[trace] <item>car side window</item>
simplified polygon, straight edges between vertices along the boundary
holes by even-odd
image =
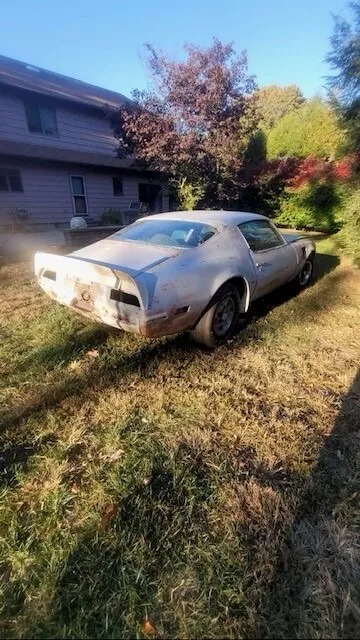
[[[251,250],[255,252],[261,251],[281,246],[286,243],[278,231],[272,227],[268,221],[264,220],[254,220],[248,222],[242,223],[237,226],[245,238]]]

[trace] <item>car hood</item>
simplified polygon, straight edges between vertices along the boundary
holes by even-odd
[[[94,263],[125,271],[134,277],[135,276],[154,267],[160,263],[179,254],[181,249],[170,247],[145,244],[134,242],[129,242],[107,238],[69,254],[69,257]]]

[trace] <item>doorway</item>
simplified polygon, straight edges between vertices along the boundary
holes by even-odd
[[[154,184],[148,183],[139,183],[138,185],[139,201],[147,206],[148,211],[153,213],[162,211],[162,189],[161,185]]]

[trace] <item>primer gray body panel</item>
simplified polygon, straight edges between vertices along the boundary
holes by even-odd
[[[314,250],[313,242],[302,238],[289,243],[284,240],[281,246],[256,253],[252,252],[238,227],[243,222],[266,218],[252,213],[215,211],[193,211],[158,214],[152,218],[206,222],[216,229],[215,235],[199,246],[190,248],[154,245],[122,240],[115,235],[66,256],[38,253],[35,257],[35,272],[41,287],[54,299],[93,319],[128,331],[132,331],[150,337],[168,335],[193,328],[213,297],[222,285],[230,280],[241,278],[244,285],[241,303],[241,311],[246,313],[252,301],[296,277],[307,258]],[[115,292],[121,292],[122,301],[111,299]],[[134,299],[139,303],[128,303]]]

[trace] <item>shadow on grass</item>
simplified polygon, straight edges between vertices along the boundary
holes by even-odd
[[[357,611],[354,593],[358,576],[354,538],[349,534],[356,505],[355,491],[359,489],[356,464],[360,443],[357,433],[360,422],[360,379],[358,375],[343,403],[332,432],[324,444],[316,467],[308,481],[284,469],[268,469],[257,464],[251,447],[240,450],[234,441],[234,451],[229,453],[214,434],[208,463],[193,447],[180,443],[172,458],[165,450],[157,434],[136,415],[130,417],[123,436],[130,438],[137,433],[140,446],[126,447],[136,459],[123,462],[124,477],[120,475],[112,486],[119,487],[111,522],[87,533],[65,562],[57,584],[51,617],[38,623],[31,631],[35,637],[133,637],[140,634],[140,623],[147,617],[160,623],[160,633],[166,637],[204,637],[209,635],[237,637],[246,617],[246,597],[241,586],[249,581],[249,573],[256,581],[257,567],[245,562],[243,539],[235,537],[211,520],[211,504],[224,476],[241,484],[252,478],[263,486],[302,496],[291,527],[285,534],[286,541],[278,557],[276,543],[272,563],[276,569],[266,594],[257,605],[256,624],[247,635],[251,637],[324,637],[327,631],[338,637],[357,637]],[[77,381],[78,389],[72,389],[68,379],[59,389],[58,402],[68,395],[86,392],[89,385],[100,391],[113,384],[126,384],[127,374],[139,370],[143,376],[153,375],[164,357],[175,367],[187,367],[195,357],[212,357],[197,349],[181,335],[166,341],[142,344],[137,351],[100,366],[94,365],[84,378]],[[327,308],[336,302],[343,275],[339,273],[321,283],[321,289],[308,290],[306,305]],[[329,605],[333,618],[324,632],[324,612]],[[256,548],[263,541],[255,529],[252,543]],[[57,400],[49,394],[43,397],[49,406],[56,406]],[[12,426],[24,416],[14,416]],[[185,618],[185,630],[178,621]],[[250,328],[248,340],[253,339]]]
[[[54,383],[52,387],[47,387],[34,401],[0,415],[0,433],[6,429],[15,427],[21,422],[38,412],[54,408],[66,398],[85,395],[91,389],[102,391],[112,385],[126,384],[126,376],[137,371],[144,377],[154,374],[161,361],[166,360],[176,368],[181,364],[182,368],[187,367],[194,358],[216,357],[216,353],[205,352],[190,341],[186,335],[179,335],[175,337],[142,343],[139,349],[98,363],[90,364],[86,371],[78,374],[64,370],[64,378]],[[96,327],[88,334],[80,334],[72,339],[71,343],[57,344],[41,348],[29,356],[29,364],[33,361],[49,363],[51,368],[60,363],[67,363],[74,359],[78,353],[92,346],[98,346],[99,341],[104,342],[115,332],[109,327]],[[330,308],[337,302],[337,292],[343,277],[341,272],[334,275],[331,280],[323,280],[320,289],[310,290],[299,310],[301,316],[308,311]],[[241,339],[244,344],[254,338],[251,324],[294,296],[294,287],[288,285],[257,301],[252,310],[249,326]],[[319,281],[339,263],[338,259],[331,256],[317,256],[315,282]]]
[[[125,453],[113,490],[112,501],[103,510],[111,517],[103,517],[98,526],[87,533],[71,553],[60,571],[49,619],[37,621],[36,627],[29,630],[30,635],[45,637],[65,636],[76,637],[139,637],[142,622],[149,616],[157,625],[161,637],[207,637],[213,619],[220,632],[216,637],[228,636],[237,637],[238,620],[244,613],[244,595],[240,587],[246,579],[246,564],[243,560],[243,538],[222,522],[214,523],[211,517],[212,506],[220,507],[223,483],[233,481],[241,485],[253,477],[265,486],[284,486],[284,491],[289,489],[290,472],[287,477],[283,470],[268,469],[255,458],[254,451],[236,441],[230,445],[218,434],[206,449],[180,440],[171,456],[162,444],[156,429],[142,423],[141,417],[134,412],[128,416],[127,426],[122,431]],[[181,627],[181,607],[188,610],[185,624],[186,632]],[[191,599],[197,600],[195,608]]]
[[[357,638],[360,620],[355,600],[360,571],[357,562],[357,539],[355,533],[356,493],[359,489],[357,460],[360,450],[358,431],[360,420],[360,377],[358,375],[343,403],[332,432],[323,445],[316,467],[308,479],[285,470],[266,469],[255,457],[251,448],[223,441],[218,433],[204,452],[194,445],[180,441],[172,456],[165,450],[155,428],[142,422],[136,412],[130,415],[122,434],[128,446],[113,489],[109,518],[103,518],[97,527],[87,532],[66,560],[60,571],[49,618],[28,621],[30,637],[138,637],[144,619],[149,618],[157,627],[159,637],[248,637],[257,638],[348,637]],[[256,525],[257,504],[253,505],[255,521],[249,538],[241,531],[227,527],[226,509],[222,521],[212,519],[212,507],[221,508],[221,487],[230,481],[245,489],[253,480],[268,488],[302,496],[290,529],[281,534],[281,525],[268,522],[266,531]],[[275,567],[271,583],[264,584],[264,573],[251,550],[266,542],[270,550],[269,533],[274,540],[274,557],[267,560]],[[249,594],[252,578],[257,583],[253,593],[261,591],[261,602],[251,601],[251,615],[249,619]],[[284,541],[279,555],[277,543],[280,536]]]
[[[114,334],[116,330],[104,325],[90,325],[76,331],[69,336],[64,341],[32,349],[28,355],[22,360],[21,365],[18,365],[18,369],[35,365],[45,365],[47,370],[53,369],[60,365],[65,365],[80,356],[86,351],[94,347],[97,347],[106,342],[109,336]]]
[[[250,637],[254,638],[359,637],[360,615],[356,601],[360,570],[357,562],[358,540],[356,533],[357,497],[360,488],[357,461],[360,451],[358,432],[360,421],[360,375],[358,375],[344,400],[331,433],[323,444],[315,469],[308,479],[281,472],[275,479],[274,472],[257,466],[250,449],[238,450],[236,443],[231,447],[215,437],[205,457],[193,446],[180,442],[172,458],[163,448],[155,432],[151,433],[139,420],[129,419],[129,433],[138,430],[142,445],[131,449],[140,458],[128,466],[125,459],[119,478],[117,502],[110,521],[87,534],[67,559],[58,582],[50,619],[38,621],[34,635],[53,634],[87,637],[136,637],[143,621],[148,617],[158,625],[160,637]],[[258,581],[262,571],[247,544],[257,549],[265,532],[253,528],[249,541],[240,533],[234,535],[222,525],[211,520],[211,505],[216,503],[217,490],[227,480],[232,480],[240,486],[250,480],[301,497],[290,528],[284,535],[274,529],[274,557],[268,560],[275,568],[270,584],[257,583],[254,590],[260,597],[260,602],[251,601],[253,622],[249,626],[246,584],[251,589],[251,579]],[[144,484],[139,467],[140,460],[152,464],[150,475]],[[277,544],[279,533],[284,541],[279,554]],[[181,626],[181,609],[185,612],[185,631]]]
[[[90,361],[86,370],[79,373],[70,372],[66,370],[62,379],[54,383],[39,395],[34,401],[3,414],[0,419],[0,433],[6,429],[16,427],[21,421],[30,417],[35,413],[53,408],[67,398],[85,395],[91,388],[100,391],[107,389],[111,385],[124,384],[128,375],[134,372],[139,372],[144,378],[153,370],[162,359],[171,359],[175,367],[179,367],[179,360],[184,367],[200,350],[190,344],[186,336],[180,335],[165,341],[156,341],[143,343],[139,349],[122,355],[110,360],[106,359],[98,364],[96,359],[93,365]],[[65,347],[62,357],[66,351],[69,361],[75,357],[77,352],[67,351]],[[58,356],[56,345],[53,352]],[[105,329],[104,339],[108,333]]]
[[[57,439],[53,435],[48,435],[34,442],[34,438],[19,442],[1,451],[0,458],[0,487],[14,487],[17,483],[17,470],[21,469],[22,472],[26,472],[28,465],[29,458],[34,455],[40,452],[44,455],[45,451],[45,447],[51,447]]]
[[[252,306],[251,311],[253,319],[265,316],[273,309],[285,303],[301,294],[301,290],[297,290],[293,283],[290,283],[280,288],[258,300],[256,300]],[[310,287],[313,286],[324,278],[328,274],[334,270],[340,263],[339,257],[328,254],[316,254],[314,266],[314,275]]]
[[[343,403],[331,433],[325,441],[314,470],[305,484],[299,506],[294,516],[292,524],[286,536],[284,545],[274,562],[275,572],[257,618],[260,622],[259,626],[251,632],[251,637],[277,638],[325,637],[358,638],[360,634],[360,603],[359,590],[360,580],[359,553],[359,506],[360,484],[358,461],[360,454],[360,373],[358,373]]]

